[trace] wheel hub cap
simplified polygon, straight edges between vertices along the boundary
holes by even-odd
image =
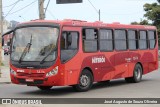
[[[89,81],[89,77],[85,75],[82,75],[80,79],[80,84],[84,87],[88,85]]]

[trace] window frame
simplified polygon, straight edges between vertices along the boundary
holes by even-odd
[[[80,36],[79,38],[80,34],[78,31],[62,31],[61,37],[60,40],[60,51],[61,49],[61,44],[62,36],[63,32],[74,32],[78,34],[78,38],[76,39],[78,39],[77,43],[78,41],[77,46],[77,50],[79,50],[79,40]],[[67,47],[66,51],[68,49]]]
[[[82,32],[81,30],[82,34],[81,38],[82,36],[82,46],[83,53],[95,53],[99,52],[99,29],[96,27],[82,27]],[[94,40],[97,40],[97,50],[95,51],[90,52],[86,52],[84,48],[85,48],[84,45],[84,40],[87,40],[87,39],[84,39],[83,37],[86,35],[83,34],[85,29],[92,29],[97,30],[97,39]],[[88,39],[88,40],[89,41],[94,41],[92,39]]]
[[[79,51],[80,47],[80,32],[79,31],[71,30],[63,30],[61,31],[60,40],[60,60],[62,64],[66,63],[67,62],[73,58]],[[62,36],[63,32],[77,32],[78,36],[77,40],[78,39],[77,43],[78,41],[77,46],[77,52],[70,58],[64,62],[61,60],[61,54],[62,56],[61,51],[61,44]]]
[[[127,32],[127,46],[129,51],[137,51],[139,48],[139,42],[137,41],[139,41],[138,37],[138,33],[137,29],[128,29]],[[129,46],[129,41],[131,40],[135,40],[136,42],[136,49],[130,49]],[[129,39],[129,31],[135,31],[135,35],[136,39]]]
[[[138,49],[141,50],[148,50],[148,30],[143,29],[139,29],[138,32]],[[144,49],[140,49],[140,44],[139,46],[140,42],[139,44],[140,40],[144,40],[142,41],[146,40],[146,48]],[[141,31],[145,31],[146,33],[146,39],[140,39],[140,33]]]
[[[113,40],[114,38],[114,50],[117,51],[127,51],[128,49],[128,45],[127,41],[128,43],[127,38],[127,29],[114,29],[113,31],[114,35],[113,33],[114,37]],[[126,49],[121,50],[117,50],[116,47],[116,43],[115,45],[116,41],[115,36],[115,31],[118,30],[124,30],[126,34],[126,41],[125,39],[126,43]],[[116,39],[119,40],[124,40],[122,39]]]
[[[148,49],[150,50],[154,50],[156,48],[157,42],[157,35],[156,30],[149,30],[147,31],[148,35]],[[153,31],[154,33],[155,39],[149,39],[149,31]],[[154,48],[150,48],[150,40],[155,40],[155,44]]]
[[[114,30],[110,28],[100,28],[98,32],[98,39],[99,43],[98,41],[99,45],[99,51],[102,52],[113,52],[114,50]],[[112,38],[113,39],[106,40],[108,39],[102,39],[104,40],[111,41],[112,40],[112,43],[113,49],[111,50],[106,51],[108,50],[104,51],[106,50],[100,50],[100,39],[101,41],[100,36],[100,30],[111,30],[112,34]]]

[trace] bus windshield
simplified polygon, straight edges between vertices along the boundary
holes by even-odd
[[[38,61],[40,62],[45,59],[45,61],[52,61],[56,59],[57,53],[57,41],[59,30],[58,28],[50,27],[26,27],[24,28],[20,28],[15,31],[12,43],[12,45],[11,60],[16,61],[22,62],[23,61]]]

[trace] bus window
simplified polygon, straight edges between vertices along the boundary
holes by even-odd
[[[136,31],[132,30],[129,30],[128,33],[128,48],[131,50],[136,50],[138,48],[137,43]]]
[[[62,33],[61,42],[61,61],[64,62],[70,59],[77,53],[78,49],[78,32],[64,32]]]
[[[113,39],[112,30],[108,30],[102,29],[98,32],[100,32],[99,38],[100,46],[100,51],[112,51],[113,49]]]
[[[124,30],[115,30],[115,49],[118,50],[126,50],[127,48],[126,35],[126,31]]]
[[[96,29],[83,29],[83,48],[85,52],[96,52],[98,49],[98,35],[96,34],[98,34]]]
[[[156,44],[156,38],[155,31],[148,31],[148,35],[149,43],[149,47],[150,49],[154,49]]]
[[[139,48],[142,49],[147,49],[147,35],[146,31],[140,31],[139,40]]]

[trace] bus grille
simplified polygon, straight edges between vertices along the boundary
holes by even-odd
[[[25,73],[17,73],[18,77],[19,76],[32,77],[44,77],[44,73],[31,73],[33,74]]]

